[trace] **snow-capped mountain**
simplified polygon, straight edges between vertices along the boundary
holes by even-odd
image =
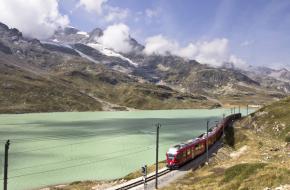
[[[59,28],[47,41],[56,45],[61,45],[67,47],[76,48],[80,55],[91,60],[95,62],[101,62],[99,60],[95,60],[96,57],[91,55],[92,53],[91,49],[87,47],[93,48],[101,54],[105,55],[107,57],[111,57],[115,58],[115,65],[118,65],[118,59],[122,64],[117,67],[113,67],[119,69],[120,71],[120,67],[123,67],[123,62],[126,62],[132,66],[136,67],[138,64],[126,57],[120,53],[101,44],[98,40],[103,34],[102,29],[98,28],[93,29],[92,31],[88,33],[77,29],[73,27],[68,27],[64,28]],[[138,43],[134,38],[130,38],[130,43],[134,50],[138,51],[142,51],[143,46]],[[104,60],[104,56],[102,63],[108,63],[108,61]],[[121,70],[128,72],[128,69],[122,68]],[[82,44],[82,46],[79,45]]]

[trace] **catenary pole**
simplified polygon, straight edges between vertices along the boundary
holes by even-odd
[[[159,130],[161,126],[162,125],[158,123],[156,126],[156,133],[157,131],[156,136],[156,162],[155,177],[155,189],[158,189],[158,161],[159,145]]]
[[[209,120],[207,120],[207,135],[206,146],[206,150],[207,162],[208,164],[208,155],[209,157],[208,148],[209,148],[208,145],[208,138],[209,124]]]
[[[5,145],[5,153],[4,168],[4,186],[3,190],[7,190],[8,173],[8,154],[10,142],[10,140],[7,140],[6,144]]]

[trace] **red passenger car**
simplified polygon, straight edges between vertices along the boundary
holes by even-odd
[[[228,126],[235,120],[241,118],[241,114],[240,113],[238,114],[234,114],[230,115],[223,119],[220,123],[213,127],[209,129],[208,135],[205,133],[196,138],[183,143],[181,143],[169,148],[168,152],[166,153],[167,167],[172,169],[174,168],[178,168],[181,166],[197,157],[199,155],[203,154],[206,150],[206,143],[208,138],[208,144],[209,148],[211,146],[222,136],[224,128]]]

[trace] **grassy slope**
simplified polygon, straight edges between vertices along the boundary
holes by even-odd
[[[77,111],[98,110],[102,110],[101,104],[99,102],[88,96],[85,96],[79,92],[66,86],[62,84],[58,84],[55,80],[51,80],[44,77],[39,76],[27,71],[18,68],[10,65],[9,67],[3,64],[0,64],[0,113],[12,113],[35,112],[67,111]]]
[[[84,71],[81,74],[87,78],[71,75],[64,78],[69,81],[73,81],[76,87],[83,91],[92,95],[113,103],[118,105],[130,107],[140,109],[157,109],[200,108],[206,108],[218,106],[218,105],[206,99],[205,97],[182,93],[175,91],[167,87],[159,86],[147,83],[148,84],[143,84],[127,79],[122,78],[122,76],[115,76],[115,73],[104,72],[100,73],[95,73]]]
[[[51,54],[56,57],[52,59],[47,58],[42,62],[36,63],[32,63],[1,54],[0,61],[0,113],[14,113],[37,112],[70,111],[96,111],[104,109],[100,100],[119,105],[120,108],[125,107],[129,107],[139,109],[163,109],[186,108],[209,108],[219,106],[205,98],[206,97],[182,93],[178,92],[166,87],[140,83],[133,78],[119,72],[108,69],[101,65],[97,65],[89,62],[79,57],[68,57]]]
[[[204,167],[194,172],[189,173],[187,176],[162,189],[180,189],[184,190],[191,189],[222,189],[226,190],[239,189],[263,189],[266,187],[276,187],[281,185],[290,184],[290,148],[285,141],[285,135],[289,132],[290,122],[290,97],[265,107],[248,117],[235,124],[234,135],[234,145],[225,147],[220,150],[216,156],[211,159],[210,165]],[[277,132],[277,125],[279,129]]]

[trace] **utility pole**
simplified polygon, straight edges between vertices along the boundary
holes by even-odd
[[[2,190],[7,190],[7,186],[8,174],[8,152],[10,143],[10,139],[9,141],[8,139],[5,145],[5,153],[4,168],[4,189]]]
[[[157,133],[156,136],[156,163],[155,178],[155,189],[158,189],[158,161],[159,145],[159,129],[161,126],[162,125],[158,123],[156,126]]]
[[[234,115],[235,113],[235,107],[233,108],[234,110]]]
[[[247,103],[247,116],[248,114],[248,107],[249,107]]]
[[[230,108],[231,112],[232,115],[232,108]]]
[[[208,155],[209,157],[208,148],[209,148],[208,145],[208,138],[209,124],[209,120],[207,120],[207,135],[206,146],[206,150],[207,162],[208,164]]]

